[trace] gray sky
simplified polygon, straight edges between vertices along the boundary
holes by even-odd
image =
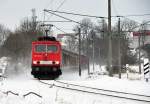
[[[73,12],[83,14],[95,15],[100,16],[105,16],[107,17],[107,0],[63,0],[0,0],[0,24],[4,24],[7,27],[13,30],[18,26],[21,20],[25,17],[30,17],[32,16],[31,9],[34,8],[36,9],[36,15],[38,16],[38,20],[43,20],[43,9],[51,9],[56,10],[60,5],[63,1],[64,1],[64,4],[57,10],[62,11]],[[112,0],[112,15],[119,15],[146,14],[150,13],[150,0]],[[70,28],[71,30],[75,24],[71,23],[55,23],[55,25],[67,32]],[[140,22],[144,20],[150,20],[150,16],[146,16],[144,17],[128,17],[130,18]],[[66,17],[68,17],[74,20],[79,21],[85,17],[72,16],[70,15],[66,15],[60,14]],[[63,20],[54,16],[50,17],[52,18],[47,17],[51,15],[47,14],[46,15],[46,19],[53,20]],[[97,21],[98,20],[94,18],[93,21]],[[116,20],[114,19],[112,19],[112,22]]]

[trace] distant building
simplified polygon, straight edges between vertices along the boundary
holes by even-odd
[[[135,49],[139,47],[139,35],[140,37],[140,44],[141,46],[145,44],[150,44],[150,30],[145,30],[142,32],[133,32],[129,35],[131,35],[131,38],[130,38],[132,42],[131,41],[130,48],[134,48]]]

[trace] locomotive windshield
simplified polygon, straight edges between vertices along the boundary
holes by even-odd
[[[35,47],[35,51],[38,52],[46,52],[46,45],[36,45]]]
[[[57,46],[55,45],[48,45],[47,48],[47,52],[56,52],[57,50]]]
[[[57,52],[58,48],[56,45],[36,45],[35,47],[35,51],[38,52],[51,52],[49,53],[53,52]]]

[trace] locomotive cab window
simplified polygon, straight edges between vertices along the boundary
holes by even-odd
[[[35,47],[35,51],[38,52],[46,52],[46,45],[36,45]]]
[[[49,53],[53,52],[57,52],[58,48],[58,46],[56,45],[36,45],[35,47],[35,51],[38,52],[49,52]]]
[[[47,52],[57,52],[58,48],[56,45],[48,45],[47,48]]]

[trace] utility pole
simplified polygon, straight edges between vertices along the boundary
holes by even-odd
[[[118,61],[119,67],[119,77],[121,80],[121,49],[120,45],[121,47],[120,43],[121,45],[120,38],[121,40],[120,27],[120,18],[119,16],[118,25],[118,38],[119,36],[118,43],[118,57],[119,55],[118,59],[119,63]]]
[[[93,30],[92,35],[93,39],[92,44],[93,48],[93,52],[92,52],[93,54],[92,59],[93,57],[92,61],[93,59],[93,74],[95,70],[94,64],[95,52],[94,44],[95,34]]]
[[[105,21],[103,17],[102,19],[102,37],[103,41],[105,37]],[[101,60],[105,60],[101,58],[104,58],[102,57],[101,56],[101,44],[99,47],[99,67],[101,70]]]
[[[146,40],[145,35],[145,28],[144,23],[141,27],[141,32],[139,36],[139,74],[141,74],[141,46],[144,46],[145,38]],[[140,41],[142,40],[142,45]]]
[[[139,74],[141,74],[141,34],[140,34],[138,39],[139,49],[139,62],[138,60],[139,66]]]
[[[108,66],[109,72],[109,76],[112,76],[112,45],[111,42],[112,44],[111,35],[111,0],[108,0]]]
[[[103,25],[102,29],[103,33],[102,36],[103,34],[102,38],[104,39],[105,35],[104,37],[105,33],[104,35],[105,24],[105,21],[103,17],[102,21],[102,25]]]
[[[90,74],[90,70],[89,59],[89,55],[88,57],[89,53],[89,40],[87,30],[86,31],[86,38],[87,36],[86,40],[87,44],[86,42],[86,49],[87,47],[86,52],[87,60],[88,62],[87,63],[88,75]]]
[[[81,58],[80,60],[81,56],[81,28],[79,26],[78,30],[79,38],[79,56],[78,60],[79,64],[79,76],[81,76]]]

